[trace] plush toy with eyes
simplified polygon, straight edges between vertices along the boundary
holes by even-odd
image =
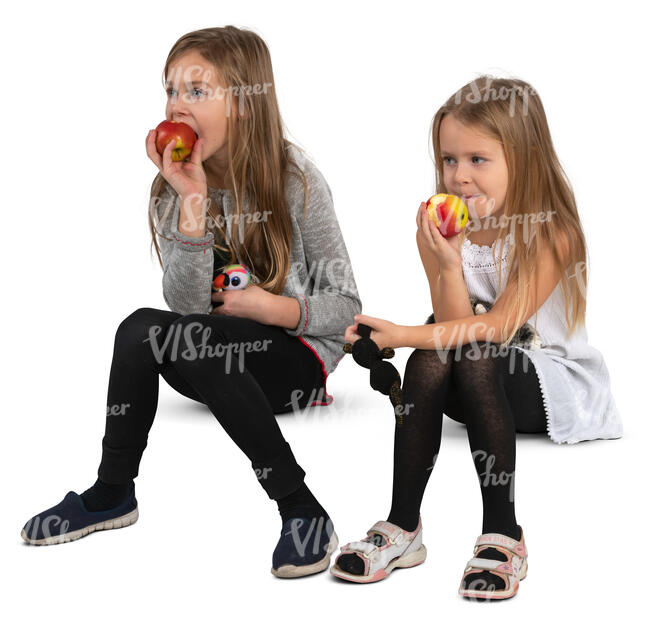
[[[218,291],[227,290],[240,290],[245,289],[249,282],[253,280],[249,269],[243,264],[238,263],[226,265],[217,276],[213,279],[213,288]]]
[[[221,291],[242,290],[246,288],[250,282],[256,283],[258,280],[245,265],[238,263],[225,265],[214,279],[212,283],[213,291]],[[215,302],[212,308],[221,306],[225,302]]]

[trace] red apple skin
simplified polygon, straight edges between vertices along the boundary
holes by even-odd
[[[193,129],[186,123],[168,120],[163,120],[156,128],[156,148],[158,153],[162,156],[164,150],[168,143],[176,138],[176,145],[172,151],[172,161],[177,162],[182,161],[189,156],[196,141],[197,137]]]
[[[458,196],[451,194],[437,194],[428,199],[426,204],[429,217],[436,225],[443,237],[448,238],[455,236],[461,232],[466,225],[468,220],[468,210],[466,205]],[[441,202],[437,202],[443,197],[445,199]]]

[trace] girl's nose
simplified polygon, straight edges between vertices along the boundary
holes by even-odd
[[[466,183],[472,180],[468,169],[464,164],[458,163],[456,169],[454,176],[454,180],[459,184]]]

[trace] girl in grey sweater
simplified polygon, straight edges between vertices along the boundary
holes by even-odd
[[[157,407],[159,374],[182,395],[207,405],[227,433],[245,453],[261,486],[278,505],[283,527],[272,560],[272,573],[280,577],[295,577],[325,570],[338,541],[330,517],[303,481],[305,473],[295,459],[277,424],[274,414],[332,403],[325,381],[343,356],[344,331],[362,307],[328,185],[319,170],[297,147],[284,138],[268,48],[256,33],[230,26],[192,31],[176,41],[163,68],[167,98],[166,119],[188,123],[198,137],[188,161],[172,162],[172,142],[160,156],[155,148],[156,130],[148,132],[146,151],[159,170],[152,186],[150,209],[151,238],[163,270],[163,296],[170,310],[141,307],[125,318],[117,329],[108,390],[106,426],[97,482],[80,495],[71,490],[61,503],[31,518],[22,530],[23,539],[36,545],[72,541],[93,531],[130,525],[139,518],[134,483]],[[245,263],[253,278],[245,288],[212,292],[212,280],[220,269],[230,263]]]

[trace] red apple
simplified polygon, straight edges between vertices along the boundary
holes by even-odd
[[[446,238],[452,237],[460,233],[467,223],[468,219],[468,209],[462,199],[455,195],[441,193],[433,196],[426,202],[428,215],[430,220],[434,221],[442,236]]]
[[[170,141],[176,140],[176,145],[172,151],[172,161],[177,162],[182,161],[187,158],[190,154],[198,136],[192,128],[186,123],[168,120],[163,120],[156,128],[156,148],[158,153],[162,155],[165,148]]]

